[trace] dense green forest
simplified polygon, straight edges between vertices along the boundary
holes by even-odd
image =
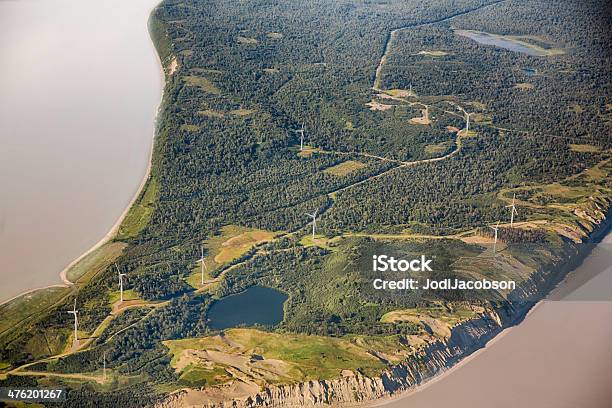
[[[370,256],[380,250],[407,256],[427,252],[437,254],[437,276],[469,276],[470,270],[455,268],[462,258],[478,256],[483,246],[451,239],[383,242],[355,234],[404,232],[446,235],[477,229],[482,236],[491,236],[487,227],[508,214],[501,192],[515,188],[520,199],[546,204],[544,186],[536,198],[519,189],[562,181],[566,185],[587,183],[577,174],[609,157],[612,146],[612,42],[609,19],[611,8],[607,1],[485,0],[311,0],[301,1],[255,0],[240,2],[201,0],[164,0],[152,14],[152,32],[167,72],[148,189],[156,188],[149,219],[132,234],[116,238],[128,245],[116,262],[129,277],[125,286],[145,301],[162,302],[126,312],[114,319],[88,350],[34,366],[38,369],[64,373],[97,371],[105,354],[110,368],[132,379],[130,384],[117,384],[113,394],[83,385],[64,406],[79,406],[85,396],[99,406],[141,406],[154,400],[151,384],[174,383],[177,379],[162,341],[211,334],[206,313],[214,299],[239,292],[257,283],[288,293],[284,321],[273,330],[331,336],[413,334],[422,329],[411,323],[380,323],[381,316],[391,310],[429,305],[434,301],[467,302],[488,306],[506,302],[499,296],[468,293],[459,298],[434,292],[393,295],[371,290]],[[258,228],[280,234],[273,242],[261,244],[211,274],[222,279],[211,293],[198,293],[185,281],[197,264],[202,244],[228,225]],[[2,337],[1,360],[15,366],[52,354],[51,349],[32,353],[31,338],[47,336],[62,344],[69,338],[71,296],[37,319],[25,332]],[[500,236],[506,243],[529,244],[529,248],[511,247],[515,258],[544,269],[577,252],[574,243],[541,230],[521,231],[503,229]],[[77,301],[81,330],[91,333],[111,311],[108,294],[116,290],[116,271],[111,264],[78,290]],[[533,44],[562,49],[564,53],[537,57],[483,45],[453,32],[458,28],[529,38]],[[328,246],[306,246],[299,239],[309,232],[307,213],[315,211],[320,215],[318,232],[325,237],[341,237]],[[381,70],[381,89],[415,90],[406,100],[380,97],[373,87],[383,54],[386,60]],[[572,217],[560,209],[523,207],[517,219]],[[470,134],[459,135],[466,122],[456,105],[474,114]],[[349,160],[363,165],[345,174],[335,174],[336,166]],[[410,121],[420,115],[425,103],[432,122],[425,126]],[[610,191],[610,179],[587,185],[594,191]],[[300,154],[298,129],[303,125],[308,154]],[[386,106],[381,110],[366,105],[378,97]],[[482,274],[493,276],[495,267],[487,263]],[[173,58],[178,65],[174,73],[167,70]],[[2,385],[18,380],[11,375]]]

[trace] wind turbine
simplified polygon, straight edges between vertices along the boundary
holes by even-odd
[[[300,133],[300,151],[304,150],[303,149],[304,137],[304,126],[302,122],[301,129],[295,130],[293,131],[296,133]]]
[[[103,380],[106,381],[106,352],[104,352],[103,355]]]
[[[499,222],[499,220],[495,226],[489,226],[490,228],[494,230],[494,240],[493,253],[495,256],[496,252],[496,246],[498,238]]]
[[[127,276],[126,275],[125,273],[121,273],[116,263],[115,265],[118,275],[119,279],[120,291],[120,303],[124,302],[123,301],[123,276]]]
[[[76,308],[76,301],[77,303],[76,297],[75,297],[73,310],[69,311],[66,312],[74,315],[74,342],[77,347],[78,345],[78,315],[77,317],[78,312]]]
[[[512,228],[513,224],[514,216],[517,215],[518,215],[518,211],[516,209],[515,202],[515,198],[516,194],[514,193],[512,202],[511,204],[506,206],[506,208],[510,208],[511,216],[510,225]]]
[[[306,213],[305,215],[312,218],[312,237],[313,241],[315,239],[316,221],[317,214],[318,210],[311,214]]]
[[[201,266],[201,285],[204,286],[204,275],[205,269],[207,269],[204,258],[204,249],[205,248],[201,247],[201,260],[200,258]]]
[[[469,113],[464,109],[461,107],[457,105],[456,105],[458,109],[464,113],[466,123],[466,127],[465,132],[466,136],[467,136],[469,132],[470,120],[470,113]]]

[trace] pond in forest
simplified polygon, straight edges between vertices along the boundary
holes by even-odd
[[[256,324],[266,326],[274,326],[280,323],[283,319],[284,313],[283,306],[288,297],[287,295],[274,289],[261,286],[252,286],[243,292],[225,297],[217,301],[212,304],[208,313],[210,327],[214,329],[223,329],[240,326],[252,326]]]

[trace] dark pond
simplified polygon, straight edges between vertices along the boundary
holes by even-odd
[[[533,68],[523,68],[523,72],[528,76],[535,76],[537,73],[537,69]]]
[[[526,43],[513,38],[482,32],[467,30],[456,30],[455,33],[462,36],[469,38],[483,45],[491,45],[512,51],[526,54],[532,56],[543,56],[547,55],[546,51],[538,47]]]
[[[208,315],[210,327],[219,330],[243,325],[250,326],[257,324],[267,326],[273,326],[279,324],[283,319],[283,306],[288,296],[281,292],[267,287],[259,286],[252,286],[245,291],[238,294],[225,297],[213,303],[209,310]]]

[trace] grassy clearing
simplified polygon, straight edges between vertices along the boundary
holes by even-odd
[[[297,148],[293,148],[296,152],[296,154],[300,157],[307,158],[320,151],[320,149],[314,148],[310,146],[306,145],[305,145],[302,151],[299,150],[299,145]]]
[[[183,371],[179,377],[180,383],[189,386],[211,386],[225,383],[232,379],[231,375],[221,366],[215,366],[211,368],[207,368],[195,366],[190,366]]]
[[[425,153],[431,156],[436,156],[445,153],[452,146],[452,142],[448,141],[449,142],[442,142],[442,143],[426,145],[424,149]]]
[[[471,116],[472,120],[477,123],[486,124],[493,124],[492,119],[490,116],[480,113],[473,113]]]
[[[90,278],[105,269],[116,260],[127,246],[127,244],[120,242],[111,242],[102,246],[89,254],[67,271],[66,275],[69,281],[75,283],[79,283]]]
[[[221,90],[215,86],[210,80],[204,77],[198,76],[188,75],[190,76],[183,76],[182,78],[185,83],[190,86],[199,87],[203,91],[210,94],[217,94],[215,95],[221,94]]]
[[[256,112],[255,110],[243,108],[238,108],[240,109],[231,110],[230,113],[231,114],[235,116],[243,117],[248,116]]]
[[[312,235],[308,234],[300,240],[300,244],[306,247],[312,247],[314,246],[333,251],[337,249],[337,244],[340,239],[340,237],[329,238],[321,235],[315,235],[315,239],[313,241]]]
[[[416,94],[415,93],[410,91],[411,90],[399,89],[391,89],[387,90],[384,90],[383,93],[394,97],[403,98],[412,96],[416,96]]]
[[[180,126],[181,131],[182,130],[192,132],[198,131],[200,129],[199,126],[191,124],[184,124]]]
[[[127,290],[123,290],[123,297],[124,301],[140,300],[141,299],[138,294],[135,290],[131,289]],[[109,294],[109,302],[111,305],[120,300],[120,293],[119,291],[115,291],[110,293]]]
[[[241,44],[252,45],[258,44],[258,42],[255,38],[240,36],[238,36],[236,40],[237,40],[237,42]]]
[[[443,51],[437,50],[423,50],[418,53],[419,55],[423,55],[435,57],[439,57],[448,55],[448,53]]]
[[[529,90],[534,88],[534,85],[529,83],[518,83],[514,85],[514,89],[515,88],[522,90]]]
[[[262,230],[246,230],[243,232],[233,236],[225,241],[221,245],[220,250],[214,259],[217,264],[223,264],[228,263],[238,258],[244,254],[249,250],[256,245],[274,239],[275,234],[271,232]]]
[[[227,367],[232,370],[224,370],[227,374],[238,372],[257,382],[264,380],[271,382],[292,382],[336,378],[341,375],[342,370],[362,371],[370,375],[378,374],[385,366],[383,362],[369,353],[367,348],[358,345],[353,341],[346,339],[288,333],[281,334],[265,332],[254,329],[230,329],[221,336],[164,341],[172,357],[171,364],[177,371],[188,372],[200,368],[194,375],[208,377],[216,370],[217,376],[223,375],[220,370]]]
[[[570,144],[569,147],[571,151],[585,153],[597,153],[601,151],[599,147],[587,144]]]
[[[277,359],[298,365],[303,377],[299,380],[304,381],[315,379],[336,378],[342,369],[362,370],[373,375],[385,367],[382,362],[372,356],[364,349],[359,347],[344,339],[294,334],[283,334],[267,333],[255,330],[237,329],[228,333],[228,337],[239,344],[244,344],[249,348],[255,349],[267,358]]]
[[[202,110],[197,112],[198,115],[210,118],[222,118],[226,115],[222,112],[208,109],[206,110]]]
[[[273,239],[276,234],[268,231],[253,229],[232,225],[221,228],[220,234],[211,237],[203,243],[206,250],[205,263],[205,281],[213,279],[213,271],[226,264],[243,255],[256,245]],[[201,263],[197,262],[192,270],[192,272],[186,280],[188,284],[195,288],[201,288]]]
[[[461,305],[455,307],[451,310],[449,307],[442,305],[433,305],[435,306],[407,309],[397,310],[386,313],[381,318],[381,323],[389,323],[408,322],[422,325],[428,331],[439,337],[446,338],[450,337],[452,328],[462,322],[474,318],[478,313],[484,311],[481,307],[479,310],[469,306]]]
[[[363,163],[358,161],[348,160],[337,165],[327,168],[323,171],[324,173],[336,176],[341,177],[345,176],[353,172],[361,169],[367,167],[367,165]]]
[[[134,237],[143,230],[149,221],[152,213],[154,209],[154,205],[158,195],[158,184],[154,177],[150,177],[145,186],[144,190],[138,200],[130,209],[119,228],[116,239],[122,240]]]

